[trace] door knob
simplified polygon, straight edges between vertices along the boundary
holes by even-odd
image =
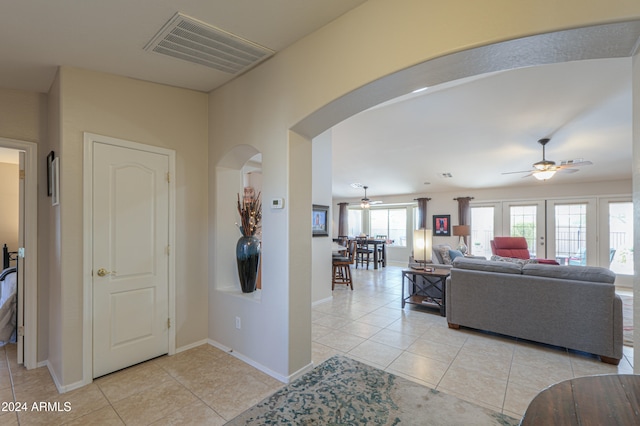
[[[97,274],[98,276],[103,277],[107,275],[114,274],[115,274],[115,271],[110,271],[112,272],[105,270],[107,269],[101,268],[99,270],[98,268]]]

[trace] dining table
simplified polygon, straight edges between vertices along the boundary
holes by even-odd
[[[386,267],[386,249],[387,239],[372,239],[368,238],[366,239],[357,239],[361,242],[369,246],[373,246],[374,265],[374,269],[378,269],[378,265],[380,264],[384,267]],[[377,250],[379,246],[382,249]]]

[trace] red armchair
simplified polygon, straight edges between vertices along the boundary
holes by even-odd
[[[494,237],[490,242],[493,255],[522,259],[530,259],[530,255],[527,242],[524,237]],[[539,263],[559,265],[557,261],[550,259],[536,259]]]

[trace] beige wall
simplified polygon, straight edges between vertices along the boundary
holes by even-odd
[[[436,57],[478,46],[534,34],[640,17],[640,5],[624,2],[589,4],[576,0],[559,1],[517,2],[509,0],[446,2],[415,0],[371,0],[281,52],[260,66],[212,93],[210,97],[210,163],[213,167],[235,146],[248,143],[263,153],[264,199],[285,196],[285,212],[264,211],[263,245],[279,255],[271,257],[266,252],[263,258],[263,292],[260,306],[249,300],[234,299],[226,294],[211,294],[209,333],[212,340],[231,347],[265,369],[286,377],[308,367],[311,358],[291,354],[307,354],[310,329],[300,326],[308,321],[296,304],[311,299],[307,272],[312,266],[311,256],[301,257],[295,248],[309,246],[308,223],[289,219],[309,216],[301,201],[312,188],[300,184],[310,180],[310,171],[299,167],[294,163],[307,161],[300,150],[291,150],[301,139],[287,130],[294,128],[309,140],[345,118],[365,108],[420,86],[411,87],[411,81],[396,80],[394,90],[390,90],[381,81],[392,82],[394,73]],[[234,330],[232,318],[238,315],[249,316],[245,328],[268,330],[272,333],[250,338],[246,332]],[[210,175],[210,204],[212,212],[223,200],[217,200],[215,175]],[[210,217],[212,229],[211,242],[226,236],[228,231]],[[277,351],[272,349],[274,339],[286,346]],[[216,276],[212,275],[210,288],[216,288]],[[266,315],[251,315],[258,309]],[[295,125],[305,118],[304,125]]]
[[[180,347],[201,341],[207,337],[207,202],[207,96],[203,93],[155,84],[117,76],[72,68],[62,67],[59,72],[60,124],[60,206],[60,266],[60,301],[51,305],[52,338],[61,339],[62,345],[51,350],[49,357],[60,361],[53,369],[61,386],[73,386],[82,380],[83,292],[82,270],[83,202],[83,131],[176,150],[176,240],[172,246],[176,253],[176,347]]]

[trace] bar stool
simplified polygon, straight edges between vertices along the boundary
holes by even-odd
[[[356,241],[350,241],[348,247],[347,257],[332,257],[332,292],[334,289],[336,284],[344,284],[349,286],[352,291],[353,289],[353,283],[350,266],[354,263],[356,250]]]

